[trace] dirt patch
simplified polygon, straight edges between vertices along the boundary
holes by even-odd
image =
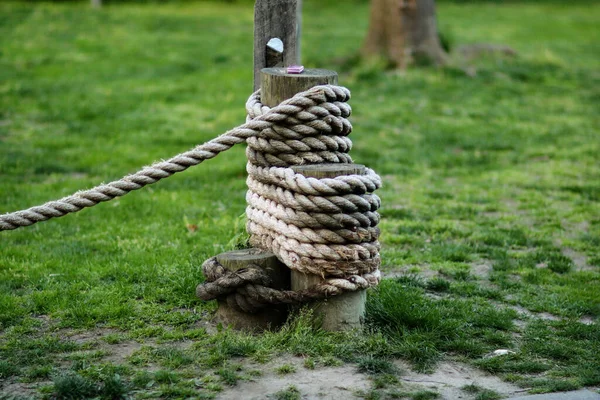
[[[407,364],[399,360],[395,364],[406,372],[400,377],[400,381],[417,389],[426,389],[439,392],[440,398],[445,400],[468,399],[473,398],[460,389],[464,386],[474,384],[486,389],[492,390],[504,396],[512,396],[527,391],[503,380],[497,377],[471,367],[467,365],[454,362],[441,362],[435,372],[428,374],[419,373],[411,371]]]
[[[581,318],[580,317],[579,322],[585,325],[591,325],[595,323],[595,321],[593,317],[589,316],[585,316]]]
[[[556,321],[561,320],[561,317],[546,312],[536,313],[532,312],[525,308],[517,305],[506,305],[521,315],[530,318],[534,318],[545,320]]]
[[[107,350],[107,354],[103,357],[103,361],[110,362],[116,364],[120,364],[126,361],[126,359],[130,356],[135,352],[141,349],[142,344],[134,341],[123,341],[123,342],[108,345],[108,344],[101,346],[103,350]]]
[[[293,385],[299,390],[303,399],[320,399],[343,400],[361,398],[360,393],[368,392],[372,387],[372,382],[369,376],[358,372],[355,366],[347,365],[335,367],[326,367],[310,370],[303,367],[303,359],[296,357],[290,357],[284,360],[278,360],[266,364],[244,363],[244,370],[259,370],[263,375],[244,382],[239,382],[237,386],[227,389],[218,395],[217,399],[229,400],[248,399],[268,399],[273,394],[286,389]],[[440,363],[435,372],[428,374],[411,371],[410,366],[404,361],[395,361],[396,366],[402,371],[399,378],[403,391],[429,390],[438,392],[443,400],[469,399],[473,397],[460,389],[464,386],[474,384],[483,388],[495,391],[503,396],[513,396],[527,391],[497,377],[476,369],[467,365],[451,361]],[[291,364],[295,366],[296,372],[284,375],[278,375],[275,370],[283,364]]]
[[[250,399],[264,399],[273,394],[286,389],[292,384],[300,391],[303,399],[316,399],[343,400],[356,398],[355,394],[360,390],[365,391],[371,387],[371,383],[367,375],[357,372],[355,366],[322,367],[312,370],[304,368],[302,364],[303,359],[296,357],[290,357],[284,360],[280,360],[265,364],[258,364],[252,363],[244,364],[244,369],[262,371],[262,376],[243,382],[239,382],[235,387],[227,389],[216,397],[219,399],[229,400]],[[276,374],[275,369],[283,364],[291,364],[295,366],[296,372],[284,375]]]
[[[513,320],[513,322],[521,331],[525,330],[531,319],[538,319],[550,321],[557,321],[562,319],[561,317],[545,312],[539,313],[535,313],[523,307],[522,306],[496,302],[491,302],[498,307],[506,307],[511,309],[515,311],[519,314],[518,318]],[[513,332],[513,337],[517,338],[522,336],[518,333]]]
[[[479,279],[484,280],[488,280],[492,271],[493,267],[491,261],[485,260],[471,265],[470,273]]]
[[[391,279],[407,275],[413,275],[423,279],[430,279],[435,277],[439,275],[439,271],[430,269],[425,265],[409,265],[399,268],[395,268],[392,270],[386,271],[382,271],[382,278]],[[420,270],[417,272],[411,272],[415,270],[415,266]]]
[[[38,391],[40,387],[46,385],[48,385],[52,382],[40,382],[30,383],[12,382],[2,386],[0,383],[0,398],[6,398],[2,396],[4,396],[8,399],[15,398],[15,399],[22,398],[34,398]]]
[[[588,259],[586,255],[570,248],[562,248],[562,254],[572,260],[575,266],[575,270],[579,272],[584,271],[593,271],[597,269],[588,263]]]
[[[104,328],[98,328],[86,331],[63,331],[61,336],[65,337],[81,345],[91,343],[96,350],[101,350],[107,353],[102,358],[103,361],[118,364],[125,362],[127,357],[131,356],[136,351],[142,347],[142,344],[132,340],[126,340],[115,343],[108,343],[103,339],[109,335],[119,333],[120,331],[114,329]]]
[[[194,328],[204,328],[209,335],[213,335],[217,333],[218,333],[217,324],[217,322],[213,321],[213,317],[209,314],[205,313],[202,313],[202,317],[194,324]]]
[[[105,328],[96,328],[91,330],[81,331],[77,331],[65,330],[59,331],[59,336],[64,337],[79,344],[82,344],[91,342],[95,342],[99,340],[108,335],[118,333],[118,331],[113,329]]]

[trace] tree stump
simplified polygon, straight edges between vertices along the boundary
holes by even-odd
[[[364,321],[366,298],[366,289],[353,292],[349,292],[320,301],[313,302],[310,306],[314,311],[317,317],[322,320],[322,328],[328,331],[344,331],[361,328]],[[346,175],[365,175],[365,166],[357,164],[315,164],[317,165],[295,166],[291,167],[294,171],[307,177],[322,178],[333,178]],[[304,274],[293,269],[291,272],[291,284],[292,290],[302,290],[316,285],[324,281],[323,277],[316,275]]]
[[[419,63],[442,65],[446,63],[447,57],[439,38],[435,13],[435,0],[371,0],[371,8],[369,28],[361,53],[366,57],[382,57],[403,69],[413,63]]]
[[[271,279],[271,283],[270,287],[277,289],[289,289],[290,285],[290,272],[288,268],[280,262],[274,254],[255,248],[238,250],[219,254],[216,258],[218,262],[230,271],[235,271],[255,265],[261,268]],[[279,306],[270,306],[255,313],[247,313],[236,310],[230,307],[227,303],[225,299],[219,299],[216,315],[216,320],[224,325],[233,327],[233,329],[251,332],[259,332],[279,327],[284,323],[287,317],[287,308],[285,305]]]

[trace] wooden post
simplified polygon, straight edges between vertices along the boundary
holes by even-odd
[[[300,65],[301,63],[301,44],[302,22],[302,16],[303,0],[297,0],[297,6],[296,21],[297,27],[296,32],[296,57],[295,64]],[[273,67],[269,65],[265,67]]]
[[[300,32],[302,0],[256,0],[255,7],[254,52],[254,90],[261,89],[261,102],[268,107],[273,107],[301,92],[318,85],[338,84],[337,72],[321,69],[311,69],[299,74],[288,74],[285,67],[300,64]],[[366,292],[362,291],[348,293],[314,304],[316,311],[323,319],[323,328],[329,330],[346,330],[360,327],[364,319]],[[364,174],[364,166],[344,164],[318,165],[293,167],[296,172],[309,176],[321,178],[352,174]],[[323,277],[303,274],[292,270],[292,290],[306,289],[322,281]]]
[[[324,330],[331,331],[345,331],[362,327],[364,320],[366,300],[366,289],[353,292],[349,292],[320,301],[314,302],[311,306],[315,311],[317,317],[322,319],[322,326]],[[294,171],[307,177],[322,178],[334,178],[338,176],[349,175],[365,175],[365,166],[357,164],[316,164],[318,165],[295,166],[291,166]],[[322,276],[304,274],[293,269],[291,272],[291,284],[292,290],[297,290],[306,289],[323,281]]]
[[[338,81],[338,77],[337,72],[323,69],[308,69],[299,74],[288,74],[285,68],[265,68],[261,70],[260,78],[261,88],[261,103],[269,107],[273,107],[299,93],[318,85],[322,85],[331,84],[336,85]]]
[[[100,8],[102,5],[102,0],[91,0],[91,6],[95,8]]]
[[[298,15],[299,11],[298,0],[256,0],[255,6],[254,23],[254,91],[260,87],[260,70],[267,67],[274,67],[278,65],[285,67],[299,63]],[[273,51],[277,52],[280,50],[267,45],[274,38],[278,39],[282,42],[281,57],[273,57]]]
[[[254,265],[259,266],[271,279],[272,284],[269,286],[278,289],[290,289],[290,274],[289,269],[278,260],[274,254],[258,249],[253,248],[251,249],[237,250],[219,254],[216,258],[218,262],[230,271],[236,271]],[[231,308],[224,299],[217,301],[219,305],[216,314],[216,320],[226,326],[230,326],[234,329],[252,332],[259,332],[281,326],[285,321],[287,317],[287,306],[270,306],[255,313],[245,313]]]
[[[309,69],[300,74],[287,74],[285,68],[266,68],[261,71],[261,102],[268,107],[272,107],[293,96],[297,93],[307,90],[317,85],[330,84],[337,84],[338,79],[337,72],[320,69]],[[361,327],[364,319],[366,296],[366,291],[362,290],[355,292],[347,293],[312,304],[318,317],[322,318],[323,328],[330,331],[342,331]],[[344,175],[365,174],[365,166],[353,164],[319,164],[315,165],[291,166],[294,171],[309,177],[322,178],[330,178]],[[292,290],[306,289],[323,281],[322,277],[315,275],[308,275],[292,270],[291,275],[291,284]]]

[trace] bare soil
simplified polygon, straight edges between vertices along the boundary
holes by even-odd
[[[373,386],[369,375],[358,372],[355,366],[323,367],[312,370],[304,368],[302,358],[294,357],[265,364],[246,363],[243,368],[250,370],[259,370],[263,375],[246,381],[240,382],[234,387],[227,388],[216,398],[227,400],[272,398],[274,394],[288,388],[292,385],[299,390],[303,399],[314,399],[341,400],[359,398]],[[516,396],[526,390],[504,381],[497,377],[457,362],[441,362],[433,373],[427,374],[412,371],[406,363],[397,360],[396,364],[402,372],[399,378],[401,390],[408,391],[430,390],[440,393],[441,399],[449,400],[462,399],[470,399],[474,396],[464,392],[461,387],[474,384],[483,388],[492,390],[504,396]],[[296,372],[283,375],[277,374],[276,369],[283,364],[290,364],[296,366]]]

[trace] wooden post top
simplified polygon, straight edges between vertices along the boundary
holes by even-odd
[[[307,90],[315,86],[328,84],[337,85],[338,79],[338,74],[334,71],[323,69],[307,69],[299,74],[288,74],[286,68],[263,68],[260,73],[261,91],[261,103],[269,107],[273,107],[299,93]]]
[[[260,70],[271,75],[286,76],[289,78],[302,79],[313,79],[319,76],[327,76],[325,77],[335,76],[337,79],[337,72],[331,70],[325,69],[316,68],[310,69],[305,69],[302,73],[298,74],[287,74],[287,68],[281,67],[272,67],[270,68],[264,68]]]
[[[250,263],[261,264],[265,262],[274,261],[278,260],[273,253],[256,248],[248,248],[250,249],[235,250],[223,253],[216,256],[218,262],[226,267],[230,270],[234,271],[242,268],[246,268]]]

